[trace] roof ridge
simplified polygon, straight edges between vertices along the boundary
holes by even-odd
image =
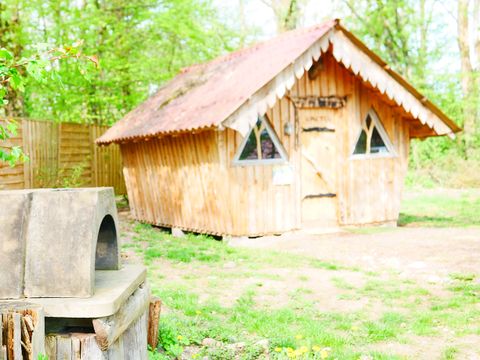
[[[219,56],[206,62],[202,63],[193,64],[189,66],[185,67],[180,70],[180,73],[187,73],[191,71],[202,67],[207,65],[211,65],[217,63],[225,62],[234,58],[242,56],[251,52],[255,51],[264,46],[268,44],[273,44],[282,41],[291,36],[295,35],[299,35],[311,32],[316,31],[326,26],[333,26],[337,23],[338,19],[333,19],[309,27],[303,28],[299,28],[287,31],[282,33],[278,35],[273,38],[264,40],[253,44],[247,47],[242,48]]]

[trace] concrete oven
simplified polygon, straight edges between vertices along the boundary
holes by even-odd
[[[117,228],[117,213],[112,188],[86,188],[82,189],[49,189],[6,191],[0,191],[0,312],[2,316],[0,330],[0,359],[37,359],[38,355],[45,354],[50,359],[147,359],[147,328],[150,291],[146,282],[146,269],[141,265],[121,265]]]

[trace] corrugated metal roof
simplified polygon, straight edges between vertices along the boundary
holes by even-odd
[[[97,140],[98,144],[129,141],[139,138],[151,137],[168,133],[195,131],[217,127],[238,109],[258,91],[309,49],[316,42],[335,27],[346,33],[350,37],[354,37],[338,24],[336,19],[310,28],[291,31],[283,34],[273,39],[221,57],[204,64],[191,66],[182,71],[154,95],[124,117]],[[435,113],[454,133],[460,129],[430,102],[424,105]],[[399,75],[385,68],[389,72],[396,76],[397,81],[418,99],[421,95]],[[385,64],[355,37],[357,44],[371,59],[380,64]]]
[[[246,101],[253,94],[272,79],[335,25],[335,21],[330,21],[314,27],[287,32],[276,38],[227,55],[201,65],[195,65],[185,69],[150,98],[128,114],[96,141],[100,144],[124,141],[139,137],[147,137],[165,133],[196,130],[205,128],[216,127]]]

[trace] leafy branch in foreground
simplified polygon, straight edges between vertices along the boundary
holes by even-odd
[[[55,48],[44,52],[38,51],[32,57],[16,59],[10,51],[4,48],[0,48],[0,109],[4,108],[8,103],[7,96],[10,91],[25,92],[25,80],[30,77],[41,83],[46,84],[57,81],[55,70],[60,60],[73,58],[79,60],[86,60],[98,68],[98,59],[94,56],[90,56],[84,55],[80,50],[83,41],[78,41],[70,46]],[[15,120],[11,119],[0,121],[0,161],[8,163],[11,167],[17,163],[27,161],[27,157],[23,152],[19,146],[1,146],[9,139],[17,135],[17,124]]]

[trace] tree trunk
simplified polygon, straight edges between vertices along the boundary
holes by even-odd
[[[477,69],[475,70],[479,71],[480,69],[480,0],[474,0],[473,11],[473,22],[474,40],[474,44],[475,54],[477,62]]]
[[[239,47],[242,48],[245,46],[245,40],[247,32],[246,18],[245,15],[245,5],[244,0],[239,0],[239,4],[240,30],[240,38]]]
[[[263,0],[264,4],[271,8],[276,20],[277,32],[280,33],[297,28],[300,18],[300,11],[299,0],[270,0],[272,1]]]
[[[480,100],[478,100],[480,95],[480,0],[474,0],[473,11],[473,23],[474,45],[474,50],[476,61],[476,67],[474,70],[476,75],[477,105],[477,110],[476,114],[477,122],[477,134],[480,130],[479,126],[480,118]]]
[[[283,20],[283,27],[286,31],[295,29],[297,27],[299,19],[299,5],[297,0],[290,0],[288,6],[286,14]]]
[[[470,158],[474,143],[474,138],[476,131],[476,90],[475,77],[471,60],[470,55],[469,22],[468,12],[469,4],[469,0],[458,0],[457,32],[457,39],[460,53],[461,67],[461,84],[463,95],[464,104],[463,109],[464,118],[463,133],[465,148],[465,156]]]
[[[419,54],[417,68],[417,73],[419,80],[420,88],[423,89],[426,85],[426,76],[425,72],[427,64],[427,43],[428,23],[426,13],[426,0],[420,0],[420,20],[419,18],[420,25],[420,35]]]

